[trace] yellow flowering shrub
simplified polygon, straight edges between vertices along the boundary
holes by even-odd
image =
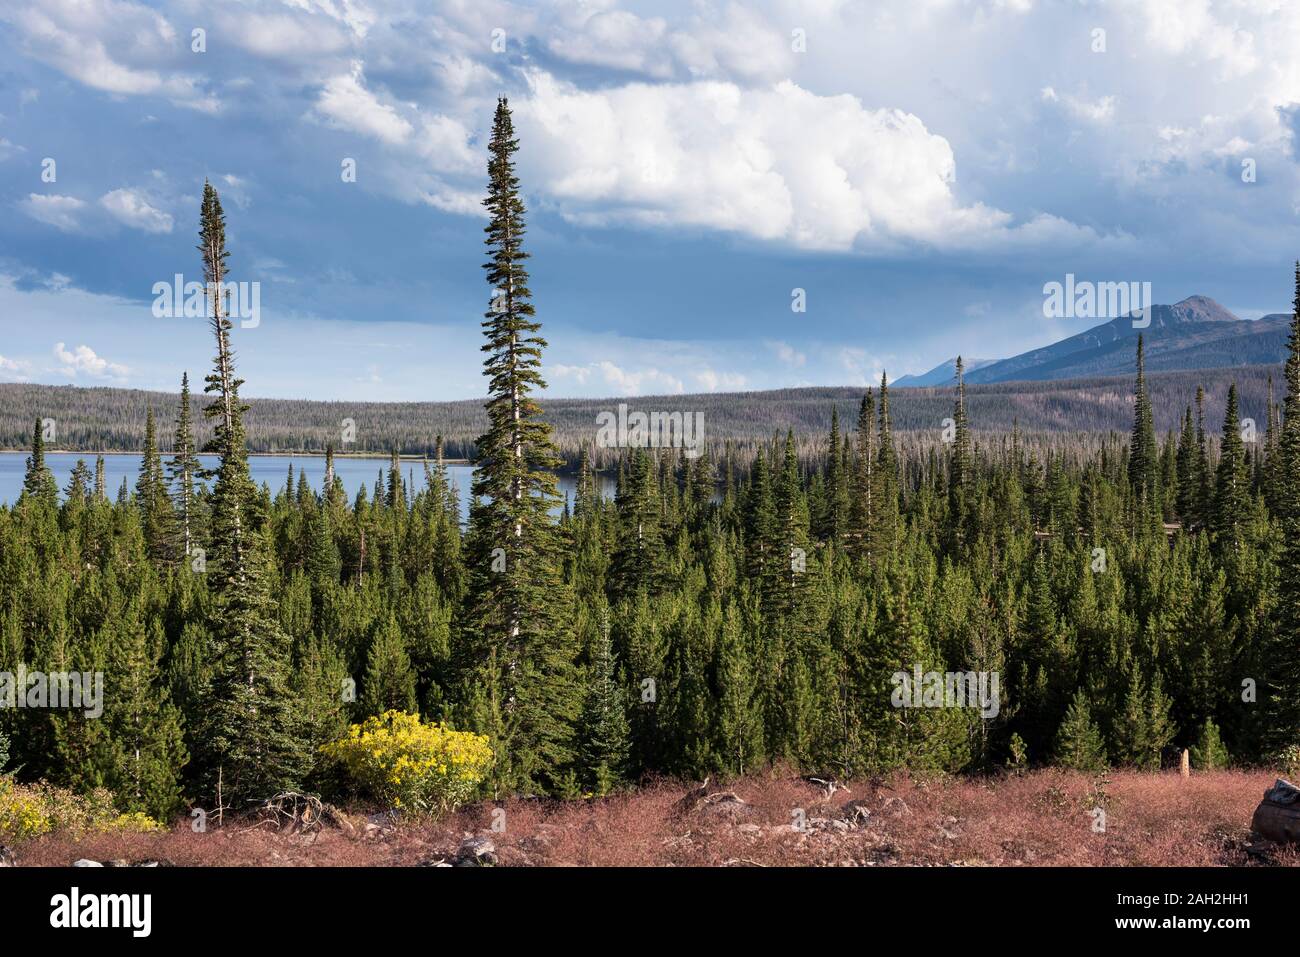
[[[18,791],[7,779],[0,778],[0,835],[15,840],[21,840],[49,832],[53,826],[51,819],[44,811],[40,802],[30,795]]]
[[[114,808],[111,795],[106,790],[98,789],[83,795],[44,783],[19,784],[9,777],[0,776],[0,839],[21,840],[56,831],[78,835],[90,832],[133,831],[138,832],[164,830],[164,826],[141,812],[120,813]]]
[[[456,731],[441,723],[422,723],[418,714],[392,710],[350,727],[346,736],[320,747],[323,753],[341,764],[358,788],[394,808],[420,814],[442,814],[471,798],[492,767],[493,757],[487,736]]]
[[[143,812],[136,811],[117,815],[112,819],[104,822],[98,829],[105,831],[124,831],[145,833],[166,831],[166,827]]]

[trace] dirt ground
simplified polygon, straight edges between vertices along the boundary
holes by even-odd
[[[1203,773],[1184,779],[1175,772],[1146,773],[1118,771],[1099,777],[1051,769],[1000,777],[919,779],[903,776],[827,787],[792,775],[772,774],[709,787],[665,782],[608,798],[576,801],[518,799],[476,804],[436,824],[399,822],[354,808],[337,824],[309,832],[291,832],[249,821],[194,833],[187,818],[165,833],[43,837],[11,848],[18,866],[62,866],[80,859],[122,864],[153,861],[180,866],[433,866],[459,863],[510,866],[1062,866],[1298,865],[1298,849],[1252,845],[1251,815],[1274,776],[1266,771]]]

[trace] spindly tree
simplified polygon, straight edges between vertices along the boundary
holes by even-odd
[[[630,734],[626,708],[626,689],[621,685],[607,618],[602,623],[592,657],[585,701],[579,724],[580,762],[585,786],[594,793],[606,794],[626,779],[630,746]]]
[[[1300,265],[1298,261],[1295,270],[1295,294],[1285,370],[1286,388],[1282,429],[1278,447],[1277,499],[1284,504],[1279,517],[1282,539],[1279,566],[1279,592],[1275,627],[1265,659],[1267,665],[1260,693],[1264,716],[1263,747],[1266,753],[1275,754],[1290,746],[1300,745]]]
[[[187,372],[182,375],[181,396],[176,419],[173,446],[173,456],[167,466],[172,483],[180,550],[182,556],[189,556],[195,541],[194,482],[199,466],[197,461],[193,428],[190,389]]]
[[[297,782],[308,766],[288,682],[290,641],[279,627],[271,588],[268,549],[263,532],[254,522],[258,494],[249,472],[243,416],[247,408],[241,403],[230,338],[231,322],[225,314],[221,291],[226,275],[225,219],[216,189],[206,182],[200,216],[200,242],[216,356],[205,390],[215,398],[203,411],[215,421],[213,439],[206,449],[219,457],[211,500],[210,542],[206,566],[216,606],[213,622],[215,667],[204,712],[205,728],[199,736],[208,794],[218,798],[224,808],[236,800],[263,797]]]
[[[1216,546],[1223,552],[1235,552],[1243,546],[1243,529],[1248,519],[1251,505],[1249,477],[1241,431],[1237,388],[1234,382],[1229,388],[1224,419],[1219,465],[1217,470],[1211,524]]]
[[[169,559],[172,548],[173,513],[158,447],[155,421],[153,411],[151,407],[147,411],[144,449],[142,455],[136,489],[136,503],[140,511],[148,555],[155,563],[164,563]]]
[[[42,421],[38,417],[33,428],[32,455],[27,459],[22,496],[31,497],[53,505],[57,500],[57,484],[52,473],[46,466],[44,448],[44,433]]]
[[[1134,416],[1129,453],[1129,479],[1133,489],[1137,517],[1135,527],[1142,527],[1151,516],[1159,500],[1158,491],[1159,470],[1158,451],[1154,428],[1153,414],[1146,380],[1143,336],[1139,335],[1137,344]]]
[[[532,392],[546,388],[540,371],[544,341],[531,299],[523,245],[525,212],[513,157],[518,148],[507,100],[498,100],[489,147],[486,243],[490,257],[484,268],[493,294],[482,325],[486,339],[484,368],[489,381],[488,431],[477,439],[469,540],[467,546],[470,578],[465,620],[465,665],[471,720],[493,740],[498,782],[524,789],[553,788],[573,758],[574,726],[582,699],[575,663],[576,649],[564,597],[558,530],[549,510],[559,502],[554,470],[560,463],[550,429]]]

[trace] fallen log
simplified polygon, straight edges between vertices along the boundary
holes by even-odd
[[[1252,821],[1252,830],[1264,839],[1278,843],[1300,843],[1300,788],[1285,779],[1278,779],[1274,786],[1265,791],[1264,798],[1255,811]]]

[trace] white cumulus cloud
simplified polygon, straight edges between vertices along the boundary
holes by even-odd
[[[78,232],[82,227],[81,214],[86,205],[84,201],[71,196],[55,194],[40,194],[32,193],[18,204],[28,216],[38,221],[54,227],[65,232]]]
[[[171,233],[173,226],[173,216],[156,208],[142,195],[137,191],[125,188],[118,188],[100,197],[99,203],[109,214],[122,224],[151,233]]]
[[[62,365],[63,374],[73,377],[83,374],[90,377],[104,379],[125,377],[130,371],[125,367],[99,356],[89,347],[83,344],[78,346],[73,350],[68,350],[64,342],[57,342],[54,348],[54,354]]]
[[[917,241],[940,246],[968,246],[1004,239],[1016,230],[1009,213],[978,203],[962,203],[955,193],[956,165],[949,142],[928,130],[919,117],[897,109],[868,109],[853,95],[819,96],[787,80],[758,90],[723,82],[635,85],[584,91],[542,72],[531,75],[532,97],[519,105],[519,124],[529,137],[531,165],[541,177],[540,188],[555,199],[564,215],[589,225],[623,220],[648,225],[704,227],[814,249],[884,248]]]

